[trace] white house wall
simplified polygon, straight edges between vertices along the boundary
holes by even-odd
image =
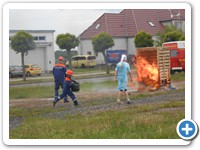
[[[129,39],[123,38],[113,38],[114,42],[115,45],[112,47],[108,49],[117,50],[124,50],[128,49],[128,54],[132,54],[131,55],[135,54],[136,50],[134,42],[134,38],[127,38]],[[93,48],[92,41],[89,39],[83,39],[85,40],[81,40],[81,41],[78,48],[78,54],[81,55],[86,55],[89,51],[93,54],[91,55],[95,55],[94,50],[93,52]],[[105,64],[102,53],[98,53],[98,54],[96,58],[97,64]]]
[[[128,54],[130,55],[134,55],[136,51],[135,43],[134,42],[134,38],[128,38]]]
[[[45,36],[45,40],[35,41],[36,45],[36,49],[32,50],[29,51],[27,56],[25,56],[25,64],[37,64],[41,67],[43,72],[50,72],[55,64],[55,60],[54,45],[54,39],[53,32],[44,32],[44,30],[43,29],[41,33],[40,29],[37,33],[37,30],[34,30],[30,32],[26,31],[24,32],[27,32],[33,36],[33,37],[38,36]],[[9,56],[9,64],[12,65],[21,65],[21,53],[17,54],[16,53],[14,50],[13,51],[10,45]],[[17,33],[15,32],[10,32],[10,36],[12,36]]]
[[[92,55],[94,55],[93,47],[92,42],[90,39],[85,39],[87,40],[81,40],[78,48],[79,49],[78,52],[79,55],[85,55],[88,53],[86,52],[91,52]]]

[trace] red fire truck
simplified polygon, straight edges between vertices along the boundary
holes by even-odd
[[[176,71],[178,72],[185,71],[185,41],[172,41],[174,42],[169,42],[163,43],[162,47],[168,47],[170,51],[170,66],[171,72],[173,75]]]

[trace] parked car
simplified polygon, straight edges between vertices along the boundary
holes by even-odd
[[[41,68],[36,64],[26,64],[25,67],[25,72],[27,76],[37,75],[40,76],[42,72]]]
[[[22,77],[23,75],[23,68],[20,66],[14,65],[10,65],[9,68],[9,77],[11,78],[15,76],[18,76]]]
[[[72,67],[78,67],[76,68],[80,67],[83,68],[88,67],[92,67],[96,66],[96,56],[90,55],[75,55],[77,56],[73,56],[71,59]],[[69,62],[67,60],[66,65],[67,68],[69,66]]]

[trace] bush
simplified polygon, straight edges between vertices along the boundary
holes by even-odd
[[[152,47],[153,46],[153,42],[154,42],[151,35],[150,34],[143,31],[139,32],[135,37],[135,45],[137,48],[142,47]]]
[[[164,40],[164,42],[177,41],[181,40],[180,39],[183,35],[181,32],[177,31],[172,31],[174,32],[169,32],[165,35]]]

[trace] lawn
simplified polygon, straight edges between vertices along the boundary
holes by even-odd
[[[167,101],[162,101],[141,103],[141,99],[145,100],[150,98],[154,100],[154,96],[157,96],[165,94],[169,95],[175,93],[184,93],[184,88],[179,90],[165,91],[160,90],[156,91],[150,91],[131,93],[130,98],[133,102],[140,101],[137,103],[129,105],[125,103],[119,106],[116,102],[116,91],[108,92],[114,88],[115,90],[118,82],[108,81],[97,83],[85,83],[81,84],[81,91],[76,93],[81,105],[74,107],[72,102],[65,104],[61,100],[55,109],[52,106],[52,101],[42,100],[42,98],[53,98],[54,86],[19,87],[10,87],[9,93],[10,99],[9,103],[10,103],[9,115],[10,119],[20,118],[19,124],[9,130],[9,139],[180,139],[176,132],[176,126],[179,121],[185,117],[185,99],[181,98],[174,100],[170,99]],[[173,80],[184,81],[184,73],[172,75]],[[106,92],[102,92],[103,89]]]
[[[32,87],[10,87],[9,89],[9,93],[10,99],[14,99],[29,98],[46,98],[53,97],[54,95],[54,86],[34,86]],[[98,90],[104,89],[115,88],[115,90],[117,86],[117,82],[111,81],[105,81],[103,82],[98,83],[89,82],[83,83],[80,85],[81,91],[79,92]],[[62,92],[61,88],[60,90],[60,94]]]
[[[52,116],[48,117],[45,114],[50,112],[55,114],[63,109],[56,110],[58,109],[46,108],[42,107],[38,108],[11,108],[10,112],[10,116],[19,116],[23,118],[21,125],[14,129],[10,131],[10,138],[13,139],[177,139],[179,138],[176,132],[176,126],[179,121],[184,118],[184,101],[180,101],[163,103],[143,105],[139,106],[132,106],[127,108],[123,108],[115,110],[110,110],[98,112],[94,112],[89,114],[79,113],[73,115],[67,114],[61,117]]]

